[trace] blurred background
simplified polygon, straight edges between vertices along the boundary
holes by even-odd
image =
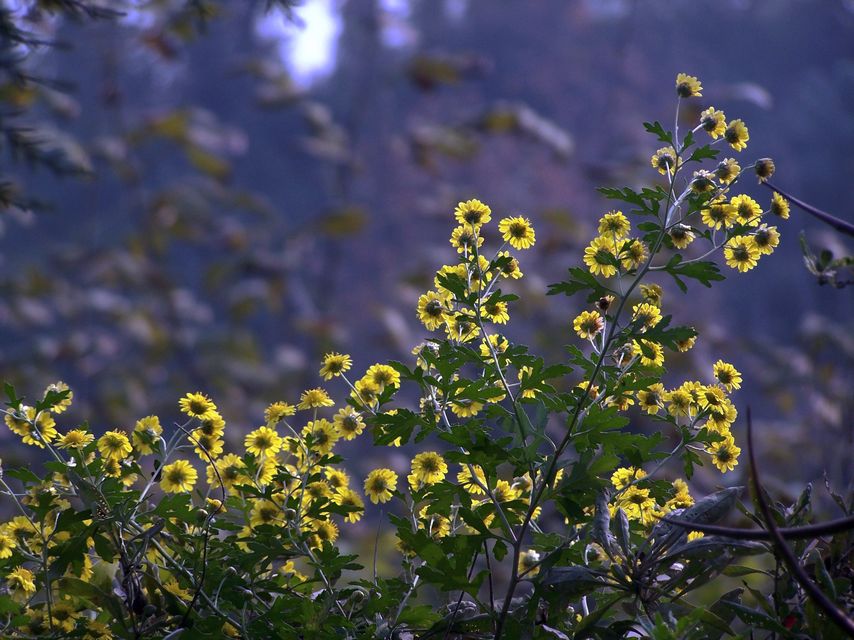
[[[498,217],[522,213],[535,223],[538,245],[522,256],[523,278],[507,335],[558,363],[583,299],[546,298],[545,289],[578,263],[600,215],[614,206],[596,193],[596,186],[641,186],[661,179],[648,163],[656,141],[643,131],[642,121],[673,122],[676,73],[696,74],[704,83],[703,97],[682,109],[686,127],[709,104],[747,122],[751,144],[739,157],[744,165],[763,155],[775,159],[777,185],[840,217],[851,220],[854,134],[854,3],[850,0],[337,0],[273,1],[149,0],[100,2],[0,0],[0,207],[0,377],[32,399],[58,378],[72,385],[76,402],[61,424],[89,421],[96,434],[156,412],[166,424],[177,418],[177,399],[189,390],[210,393],[226,418],[233,443],[262,422],[263,408],[273,400],[296,401],[301,390],[318,385],[319,359],[329,349],[353,354],[356,375],[375,362],[404,359],[425,334],[413,310],[437,268],[453,259],[450,237],[455,202],[476,196],[489,204]],[[667,357],[672,385],[689,376],[707,381],[718,357],[743,371],[747,382],[735,398],[742,417],[749,402],[755,414],[770,487],[795,493],[826,470],[840,491],[852,478],[854,382],[853,290],[821,286],[803,265],[797,234],[839,255],[852,253],[833,232],[794,209],[777,251],[752,271],[708,289],[694,283],[686,296],[666,281],[665,310],[701,332],[695,350]],[[726,477],[706,468],[694,480],[700,491],[743,481],[743,465]],[[5,428],[0,436],[5,463],[27,455]],[[747,192],[766,204],[771,192],[746,181]],[[22,44],[16,32],[53,45]],[[347,443],[347,458],[368,442]],[[402,454],[385,464],[404,467],[408,459]],[[635,428],[649,428],[638,413]]]

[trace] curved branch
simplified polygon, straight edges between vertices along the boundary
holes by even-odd
[[[790,201],[809,214],[840,232],[846,235],[854,237],[854,224],[848,222],[829,214],[806,203],[794,197],[765,180],[764,185]]]
[[[775,546],[795,579],[814,602],[830,619],[834,623],[850,637],[854,638],[854,621],[841,610],[813,583],[788,545],[774,521],[770,508],[762,490],[755,458],[752,436],[752,425],[750,407],[747,411],[747,441],[751,478],[755,493],[756,499]]]
[[[707,524],[700,524],[682,520],[665,517],[662,521],[688,529],[714,535],[720,535],[736,539],[749,540],[772,540],[772,534],[767,530],[743,529]],[[790,528],[778,528],[779,533],[785,538],[790,540],[810,538],[839,532],[854,529],[854,516],[829,521],[829,522]]]

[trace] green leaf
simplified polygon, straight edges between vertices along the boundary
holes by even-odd
[[[660,122],[656,121],[652,123],[646,122],[642,123],[646,131],[655,135],[659,141],[672,145],[673,144],[673,140],[671,132],[665,130],[663,126]]]
[[[675,254],[666,265],[662,269],[672,276],[681,290],[687,293],[687,286],[682,278],[688,278],[696,280],[707,287],[711,287],[711,282],[724,280],[725,276],[721,275],[718,267],[716,263],[708,261],[690,262],[683,262],[681,254]]]
[[[559,594],[570,599],[575,599],[588,594],[606,585],[605,575],[600,571],[582,566],[571,566],[569,567],[553,567],[538,577],[537,582],[548,590]]]
[[[574,267],[569,269],[570,278],[566,281],[549,285],[547,295],[556,295],[562,293],[568,296],[572,296],[576,293],[584,291],[590,291],[587,301],[592,302],[601,297],[612,293],[612,290],[604,286],[590,273],[586,270],[578,267]]]
[[[688,161],[702,162],[705,159],[715,159],[720,154],[720,150],[712,148],[708,143],[706,145],[696,148],[687,160]]]

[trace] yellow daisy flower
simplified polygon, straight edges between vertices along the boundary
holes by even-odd
[[[629,221],[621,211],[615,210],[608,212],[600,218],[598,228],[599,234],[610,238],[621,239],[625,238],[629,235],[630,229],[630,225]]]
[[[197,479],[197,471],[187,460],[178,460],[173,463],[167,465],[162,468],[160,485],[162,490],[167,493],[191,492]]]
[[[334,406],[334,402],[323,388],[314,388],[303,392],[300,397],[300,401],[296,408],[303,410],[306,409]]]
[[[657,170],[662,175],[672,174],[681,166],[682,162],[681,158],[678,158],[675,149],[671,146],[666,146],[658,149],[653,155],[650,160],[651,166]]]
[[[477,228],[469,225],[462,225],[457,227],[453,230],[450,242],[459,254],[473,255],[475,247],[480,248],[484,242],[484,238],[477,233]]]
[[[107,432],[98,439],[97,447],[105,459],[121,460],[129,456],[132,451],[132,446],[126,434],[122,431],[115,430]]]
[[[741,388],[742,376],[738,370],[731,364],[718,360],[713,366],[713,374],[720,384],[724,386],[729,391],[736,390]]]
[[[754,245],[761,255],[770,255],[779,244],[780,240],[780,234],[775,227],[762,224],[751,236]]]
[[[162,427],[157,416],[152,415],[137,420],[132,435],[133,445],[140,454],[147,455],[152,454],[162,432]]]
[[[484,495],[485,493],[482,486],[486,486],[486,480],[485,475],[481,467],[473,465],[471,467],[474,471],[474,478],[468,465],[461,465],[461,470],[457,475],[457,482],[469,493],[473,495]],[[473,479],[476,478],[478,482]]]
[[[771,199],[770,211],[774,215],[782,219],[788,219],[790,214],[790,206],[788,201],[778,193],[774,192]]]
[[[604,321],[602,317],[598,312],[592,311],[582,311],[573,321],[573,328],[577,335],[582,339],[592,339],[602,331],[604,327]]]
[[[82,449],[94,441],[94,435],[91,434],[81,429],[74,429],[61,437],[57,444],[58,448],[69,449]]]
[[[741,449],[735,445],[734,437],[730,436],[723,440],[713,443],[707,447],[706,451],[711,455],[712,463],[723,473],[733,469],[738,463],[738,456],[740,455]]]
[[[741,195],[733,197],[729,203],[735,208],[736,216],[736,220],[739,224],[755,227],[759,225],[759,220],[762,214],[762,208],[754,199],[746,195]]]
[[[745,272],[756,266],[761,255],[758,249],[750,238],[746,236],[736,236],[728,240],[724,248],[724,255],[727,265],[741,272]]]
[[[251,432],[245,437],[244,444],[246,451],[256,456],[273,456],[281,449],[282,443],[282,438],[272,429],[262,426]]]
[[[733,158],[726,158],[718,164],[714,172],[715,176],[724,184],[729,184],[741,173],[741,168],[737,161]]]
[[[285,418],[294,415],[296,411],[296,407],[289,403],[280,401],[270,404],[265,410],[264,417],[267,424],[280,422]]]
[[[669,236],[674,246],[678,249],[685,249],[694,241],[696,236],[690,226],[682,224],[676,224],[670,229]]]
[[[664,405],[666,398],[665,390],[662,383],[656,383],[651,385],[645,390],[638,390],[637,395],[639,407],[651,415],[657,414]]]
[[[682,73],[678,73],[676,79],[676,93],[681,98],[698,97],[702,97],[702,86],[697,77]]]
[[[73,403],[73,393],[67,384],[61,381],[50,384],[45,390],[45,396],[51,392],[68,392],[64,399],[47,408],[48,410],[55,414],[63,413]]]
[[[496,260],[501,259],[500,275],[514,279],[520,279],[523,275],[518,260],[514,257],[510,255],[508,251],[501,251],[496,255]]]
[[[709,134],[713,139],[717,139],[724,134],[726,127],[726,121],[724,112],[713,107],[709,107],[700,113],[700,127]]]
[[[330,453],[339,438],[339,434],[331,422],[325,419],[317,419],[319,420],[309,421],[303,429],[301,434],[306,440],[310,440],[310,448],[314,451],[322,455]]]
[[[345,521],[352,523],[358,522],[361,518],[364,512],[364,502],[359,494],[356,491],[346,488],[333,494],[333,501],[339,505],[351,507],[355,507],[355,510],[348,512],[344,517]]]
[[[518,250],[523,250],[532,247],[535,243],[535,232],[529,219],[519,216],[515,216],[502,219],[499,223],[499,230],[504,241],[509,243],[514,248]]]
[[[333,423],[340,437],[346,440],[352,440],[362,433],[365,427],[365,424],[360,414],[350,407],[344,407],[333,418]]]
[[[217,408],[210,398],[200,392],[194,393],[187,393],[184,397],[180,399],[179,404],[180,410],[191,418],[206,418],[211,412],[216,411]]]
[[[509,313],[507,303],[503,301],[499,301],[492,303],[487,302],[481,306],[481,316],[490,321],[499,324],[506,324],[509,320]]]
[[[443,326],[448,320],[450,309],[447,296],[442,295],[433,291],[429,291],[419,297],[417,308],[417,314],[419,319],[428,331],[433,331]]]
[[[327,381],[342,374],[351,368],[352,362],[349,355],[332,352],[325,355],[323,361],[320,371],[320,376]]]
[[[370,472],[367,477],[364,484],[364,489],[365,493],[374,504],[388,502],[392,497],[397,485],[398,475],[393,471],[386,468],[378,468]]]
[[[659,344],[653,341],[647,340],[634,340],[632,344],[632,355],[638,357],[642,366],[663,366],[664,360],[664,354],[663,347]]]
[[[740,118],[732,121],[728,124],[723,136],[726,142],[736,151],[740,151],[746,148],[749,137],[748,128]]]
[[[598,236],[592,240],[590,244],[584,249],[584,262],[588,267],[590,272],[594,275],[601,274],[605,279],[617,274],[615,248],[613,241],[603,236]]]
[[[491,220],[491,208],[475,198],[464,202],[459,202],[454,212],[455,217],[459,224],[470,226],[477,228]]]
[[[14,595],[22,595],[26,597],[36,592],[35,579],[34,573],[27,569],[19,566],[6,575],[8,589]]]
[[[661,321],[662,317],[661,311],[658,306],[645,302],[634,305],[633,310],[633,321],[640,322],[643,328],[653,328]]]
[[[413,459],[411,465],[412,472],[416,477],[420,481],[427,485],[434,484],[443,480],[447,472],[448,467],[441,455],[436,452],[429,451],[417,454]]]

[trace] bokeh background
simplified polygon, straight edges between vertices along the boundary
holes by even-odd
[[[436,269],[453,258],[449,239],[454,203],[474,196],[488,202],[499,216],[522,213],[533,220],[539,241],[526,255],[508,335],[556,363],[584,300],[546,298],[546,288],[578,263],[599,216],[613,206],[594,190],[600,186],[637,186],[661,180],[648,164],[656,145],[640,123],[674,118],[674,75],[686,71],[702,79],[705,95],[682,111],[686,126],[709,104],[747,121],[751,138],[741,163],[766,155],[775,159],[779,186],[848,221],[854,208],[854,1],[834,0],[309,0],[303,2],[155,0],[100,3],[120,13],[50,12],[53,2],[0,0],[4,21],[58,46],[25,47],[7,38],[0,47],[0,184],[0,377],[31,398],[58,378],[73,386],[76,402],[62,424],[88,421],[96,433],[156,412],[166,424],[177,418],[177,398],[198,389],[215,397],[234,443],[261,422],[264,406],[318,385],[319,358],[330,349],[352,354],[358,374],[374,362],[407,358],[424,334],[413,309]],[[826,470],[839,490],[851,481],[854,446],[853,289],[823,287],[804,267],[797,234],[840,255],[853,253],[836,234],[794,209],[777,251],[754,270],[708,290],[694,283],[686,296],[666,281],[665,310],[701,332],[696,349],[668,361],[673,384],[690,375],[706,381],[717,358],[733,362],[747,377],[736,406],[754,408],[770,488],[794,494]],[[694,479],[700,491],[743,481],[743,465],[727,477],[705,470]],[[29,455],[3,430],[0,442],[6,464]],[[357,475],[378,461],[373,452],[352,464]],[[748,192],[765,203],[771,193],[747,182]],[[402,451],[384,463],[404,467],[407,459]],[[649,428],[636,414],[634,428]]]

